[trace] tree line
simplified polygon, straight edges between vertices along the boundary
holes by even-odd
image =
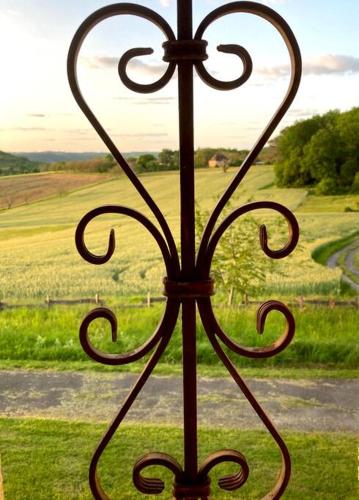
[[[316,193],[324,195],[346,193],[359,193],[359,108],[354,108],[346,112],[330,111],[322,115],[317,115],[307,120],[299,121],[293,125],[284,129],[275,141],[277,148],[278,157],[275,167],[277,185],[283,187],[313,187]]]
[[[40,171],[40,164],[37,162],[31,161],[24,157],[18,157],[6,152],[0,151],[0,176],[4,176],[21,174],[32,173],[36,173]]]
[[[92,172],[101,173],[120,173],[121,169],[111,154],[107,154],[87,159],[78,159],[54,161],[43,163],[36,161],[31,161],[24,157],[20,157],[5,153],[0,151],[0,175],[12,175],[16,174],[55,171],[75,172],[84,173]],[[175,170],[179,170],[179,151],[166,148],[158,153],[146,153],[135,156],[125,157],[134,171],[139,174],[149,172]],[[224,155],[228,158],[228,166],[240,166],[250,150],[243,149],[227,148],[199,148],[195,151],[194,158],[194,162],[195,168],[203,168],[208,167],[208,162],[215,154],[220,153]],[[264,149],[257,160],[267,164],[274,163],[276,156],[276,147],[273,142],[270,146]]]
[[[128,160],[136,172],[140,173],[158,171],[175,170],[179,170],[179,150],[163,149],[160,153],[156,154],[147,153],[138,157]],[[194,164],[195,168],[203,168],[208,167],[208,162],[215,154],[220,153],[228,157],[228,166],[240,166],[249,152],[247,149],[223,148],[197,148],[194,154]],[[257,160],[267,164],[273,164],[276,158],[276,145],[272,143],[264,149]]]
[[[85,160],[78,160],[62,161],[43,164],[41,166],[41,171],[55,171],[78,172],[87,172],[106,173],[110,172],[119,168],[116,161],[114,159],[111,154],[107,154],[101,157]]]

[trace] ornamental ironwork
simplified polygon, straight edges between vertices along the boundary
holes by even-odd
[[[177,0],[177,38],[168,23],[155,11],[137,4],[119,3],[101,8],[92,14],[81,24],[72,41],[68,56],[68,77],[72,92],[80,108],[151,211],[156,220],[156,225],[138,210],[118,205],[104,205],[88,212],[78,224],[75,238],[78,251],[86,261],[98,265],[108,262],[115,251],[115,234],[111,229],[106,254],[96,255],[85,246],[84,235],[88,224],[100,214],[119,214],[132,218],[145,227],[158,244],[165,264],[164,294],[167,298],[163,315],[154,333],[141,347],[125,354],[111,354],[102,352],[92,345],[88,333],[89,325],[98,318],[105,318],[111,326],[113,342],[117,337],[117,322],[115,314],[107,307],[97,307],[84,318],[80,328],[80,341],[84,350],[91,359],[107,365],[124,365],[138,360],[151,353],[149,360],[99,444],[93,456],[89,470],[90,488],[95,499],[108,499],[101,483],[97,468],[102,454],[148,379],[171,339],[180,311],[182,316],[183,361],[184,455],[183,467],[173,456],[159,452],[149,453],[140,458],[133,466],[133,484],[142,494],[160,494],[166,487],[161,479],[148,477],[144,469],[153,465],[162,466],[174,473],[173,499],[210,499],[210,473],[219,463],[230,462],[237,464],[238,472],[218,479],[220,488],[229,491],[236,491],[248,480],[249,468],[246,458],[240,451],[225,448],[211,454],[198,465],[197,421],[196,306],[209,340],[214,350],[274,440],[281,453],[281,466],[277,481],[264,498],[277,499],[283,495],[289,481],[291,470],[290,454],[284,441],[226,353],[224,347],[239,355],[251,358],[268,358],[281,352],[292,340],[295,330],[295,322],[292,314],[284,303],[274,300],[265,301],[257,310],[257,332],[263,334],[267,316],[272,311],[280,311],[287,322],[284,331],[274,343],[264,347],[247,347],[239,344],[224,331],[217,320],[211,300],[214,290],[214,283],[211,277],[211,264],[217,245],[226,229],[240,217],[255,210],[270,209],[284,217],[288,224],[288,240],[280,250],[270,248],[265,224],[260,226],[259,241],[263,252],[270,258],[281,259],[289,255],[296,246],[299,236],[299,228],[295,216],[284,206],[271,200],[248,203],[234,210],[217,225],[221,213],[293,101],[298,89],[302,70],[300,51],[292,30],[281,16],[269,7],[255,2],[239,1],[226,4],[214,10],[204,18],[193,36],[192,0]],[[166,219],[156,203],[118,149],[83,97],[77,78],[77,59],[82,44],[90,31],[101,21],[118,15],[134,15],[151,22],[161,30],[165,38],[163,59],[168,65],[162,77],[152,84],[137,83],[127,74],[127,64],[135,57],[149,55],[154,51],[150,48],[134,48],[125,52],[119,60],[118,73],[123,84],[132,91],[145,94],[161,90],[178,70],[180,177],[180,196],[181,250],[180,255]],[[218,45],[218,51],[235,55],[240,58],[243,68],[239,77],[231,81],[223,81],[212,76],[205,67],[207,41],[203,37],[208,27],[218,19],[234,13],[247,13],[264,19],[278,31],[287,46],[291,64],[291,74],[288,90],[281,104],[234,176],[209,217],[198,248],[195,244],[193,79],[194,69],[204,83],[217,90],[233,90],[244,84],[251,75],[253,66],[250,54],[243,46],[233,44]]]

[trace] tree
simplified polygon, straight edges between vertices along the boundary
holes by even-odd
[[[261,290],[265,282],[267,273],[273,271],[276,262],[264,255],[259,243],[259,224],[252,216],[248,215],[231,225],[224,233],[217,247],[213,260],[211,273],[216,282],[217,286],[228,294],[228,306],[232,305],[235,294],[240,293],[246,302],[249,294],[256,294]],[[198,244],[209,215],[209,211],[201,211],[197,205],[196,212],[196,236]],[[227,215],[231,210],[231,206],[227,204],[223,215]],[[283,224],[279,223],[275,226],[281,230]],[[279,272],[277,266],[275,271]]]
[[[330,111],[321,116],[315,116],[309,119],[298,122],[282,131],[276,141],[278,149],[278,160],[275,166],[276,181],[279,186],[291,186],[295,187],[308,186],[316,186],[317,194],[332,194],[352,191],[356,189],[354,185],[357,172],[359,171],[359,108],[354,108],[348,112]]]
[[[323,122],[321,116],[315,116],[308,120],[301,121],[291,126],[284,129],[276,140],[278,152],[278,160],[275,167],[275,172],[277,179],[278,186],[300,186],[312,184],[314,180],[311,176],[310,171],[304,168],[301,164],[304,152],[304,148],[312,137],[321,127]]]
[[[161,170],[175,170],[179,168],[179,152],[168,149],[164,149],[159,153],[158,157],[158,161],[160,169]]]
[[[139,156],[136,162],[136,168],[137,172],[141,173],[144,172],[148,172],[157,170],[157,167],[158,163],[154,155],[152,154],[145,154],[140,156]]]
[[[345,155],[344,152],[344,146],[339,136],[336,132],[335,128],[322,128],[313,135],[308,143],[304,148],[303,153],[302,165],[310,174],[312,178],[319,182],[325,179],[333,179],[340,185],[341,166],[344,162]],[[322,193],[325,194],[335,194],[333,193]]]

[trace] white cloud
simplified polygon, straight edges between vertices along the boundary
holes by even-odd
[[[304,72],[307,74],[330,74],[334,73],[339,74],[351,73],[355,73],[359,72],[359,58],[351,56],[341,55],[329,55],[331,54],[321,56],[315,59],[309,60],[304,64]]]
[[[319,113],[319,111],[315,109],[311,108],[306,109],[296,108],[292,108],[287,112],[286,116],[291,117],[298,118],[296,119],[309,117]]]
[[[172,1],[173,0],[160,0],[160,4],[164,7],[169,7],[171,5]]]
[[[134,58],[129,61],[128,66],[129,69],[136,72],[144,75],[157,76],[162,76],[166,69],[166,64],[147,64],[140,60]],[[87,64],[92,68],[117,68],[119,61],[119,57],[103,56],[93,56],[84,58]]]
[[[162,76],[163,75],[165,71],[167,66],[164,64],[147,64],[138,59],[132,59],[129,63],[128,65],[130,69],[139,73],[141,73],[145,75]]]
[[[352,56],[327,54],[306,60],[303,64],[303,75],[340,75],[358,73],[359,71],[359,58]],[[263,67],[257,69],[257,73],[272,78],[287,76],[290,71],[290,66],[287,64],[271,67]]]

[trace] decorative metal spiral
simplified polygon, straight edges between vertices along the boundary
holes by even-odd
[[[81,219],[76,231],[76,246],[82,257],[92,264],[100,265],[110,260],[115,250],[115,235],[113,229],[109,236],[108,249],[104,255],[95,255],[85,246],[84,235],[88,224],[99,215],[113,213],[132,218],[144,226],[156,241],[162,254],[167,274],[164,283],[167,299],[163,315],[155,331],[142,346],[129,353],[110,354],[99,351],[91,344],[88,334],[89,325],[98,318],[105,318],[110,324],[113,342],[117,337],[117,321],[113,311],[104,307],[96,308],[85,317],[80,328],[80,341],[87,355],[99,363],[111,365],[124,365],[141,359],[148,353],[152,353],[143,371],[96,449],[90,465],[89,478],[92,494],[97,499],[108,499],[98,477],[97,466],[103,452],[145,384],[170,341],[181,307],[190,300],[196,300],[205,332],[216,353],[275,441],[282,455],[282,463],[277,482],[264,498],[279,499],[285,490],[290,476],[291,464],[289,452],[283,440],[223,349],[223,344],[236,354],[252,358],[264,358],[273,356],[285,349],[293,338],[295,327],[293,316],[285,304],[272,300],[261,305],[257,312],[257,332],[263,334],[267,316],[272,310],[279,311],[287,321],[284,331],[273,344],[263,347],[243,347],[223,331],[216,318],[210,297],[213,293],[213,282],[210,275],[212,259],[218,243],[229,226],[242,215],[258,209],[271,209],[285,218],[288,225],[288,240],[282,249],[273,249],[269,247],[266,226],[260,226],[259,241],[263,252],[271,258],[280,259],[289,255],[296,246],[299,235],[298,224],[293,214],[283,205],[268,201],[249,203],[236,209],[214,229],[225,206],[288,109],[297,92],[301,76],[301,58],[299,48],[291,29],[281,16],[267,6],[253,2],[237,1],[222,6],[212,11],[200,24],[192,39],[176,37],[167,22],[153,10],[132,3],[118,3],[97,10],[82,23],[72,40],[68,57],[68,77],[72,92],[81,109],[151,211],[157,222],[157,226],[138,211],[123,206],[107,205],[92,210]],[[251,77],[252,59],[246,49],[239,45],[218,45],[218,51],[233,54],[240,58],[243,68],[239,77],[232,81],[222,81],[210,75],[205,67],[207,42],[203,38],[206,29],[219,18],[234,13],[248,13],[264,18],[280,33],[288,49],[291,63],[291,77],[286,96],[244,161],[212,212],[203,233],[191,279],[184,279],[175,242],[164,215],[115,145],[82,96],[77,77],[77,60],[83,41],[96,24],[108,18],[120,15],[134,15],[148,20],[160,29],[165,36],[163,60],[169,64],[162,77],[152,84],[138,84],[127,75],[127,65],[132,58],[152,54],[152,48],[136,48],[129,50],[119,59],[118,72],[122,83],[133,92],[146,93],[158,91],[169,82],[176,68],[185,62],[194,66],[201,79],[208,85],[219,90],[230,90],[240,87]],[[238,451],[225,449],[213,453],[199,466],[196,476],[189,479],[187,473],[175,459],[163,453],[150,453],[138,459],[133,470],[133,481],[136,488],[144,494],[159,494],[165,486],[162,480],[143,476],[146,467],[160,465],[170,470],[174,475],[173,498],[208,499],[210,494],[210,471],[220,463],[231,462],[238,466],[238,472],[219,479],[219,486],[226,491],[238,490],[246,481],[250,472],[246,458]],[[186,21],[186,13],[180,12],[180,5],[191,0],[178,0],[182,27]]]

